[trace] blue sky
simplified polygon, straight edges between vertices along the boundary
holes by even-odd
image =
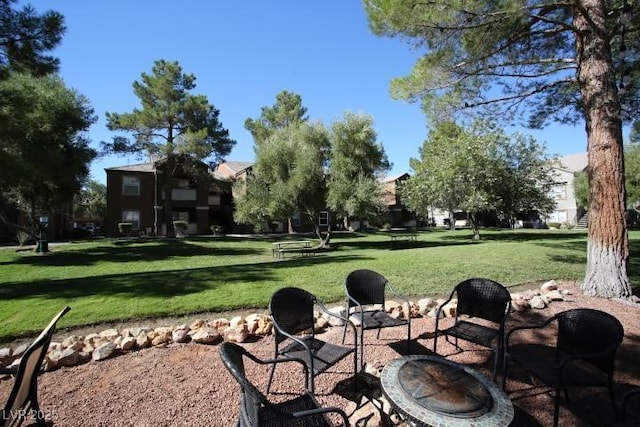
[[[233,1],[209,0],[119,0],[97,1],[62,0],[33,0],[28,2],[40,13],[51,8],[65,15],[67,31],[61,44],[53,53],[61,60],[60,74],[68,86],[89,98],[98,118],[88,134],[95,147],[116,135],[105,128],[105,112],[127,113],[141,106],[132,91],[132,84],[144,72],[149,73],[155,60],[162,59],[179,62],[185,72],[194,74],[197,79],[194,94],[204,94],[220,111],[220,119],[237,143],[227,160],[254,161],[253,140],[244,127],[245,119],[259,117],[261,107],[274,105],[276,95],[284,89],[300,95],[311,119],[330,125],[347,111],[367,113],[373,115],[378,137],[393,164],[392,174],[410,172],[409,157],[416,157],[427,133],[426,122],[419,105],[391,99],[388,85],[392,78],[408,74],[419,55],[409,45],[398,40],[377,37],[369,31],[366,15],[360,0],[328,0],[316,2],[296,0],[255,0]],[[526,131],[545,144],[550,153],[562,155],[586,151],[585,133],[582,127],[554,126],[538,132]],[[106,179],[104,168],[147,160],[130,157],[112,156],[94,161],[91,176],[102,182]]]

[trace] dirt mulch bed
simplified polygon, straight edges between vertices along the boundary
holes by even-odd
[[[190,343],[173,345],[133,352],[111,359],[45,373],[39,378],[39,402],[47,418],[55,426],[230,426],[235,424],[240,397],[239,388],[220,361],[216,345],[208,346]],[[619,403],[625,392],[640,385],[640,305],[611,300],[585,297],[574,283],[562,283],[560,288],[572,292],[564,302],[555,302],[547,309],[511,314],[510,327],[546,318],[558,312],[577,307],[590,307],[608,312],[616,316],[625,326],[625,338],[618,352],[615,375],[616,396]],[[535,385],[515,370],[514,379],[508,380],[507,391],[517,411],[513,426],[550,426],[553,418],[553,395],[548,388]],[[606,389],[570,390],[571,408],[562,400],[559,426],[599,426],[614,425],[614,420]],[[406,347],[401,341],[407,332],[404,328],[383,330],[379,340],[375,340],[375,331],[365,334],[365,360],[378,367],[401,355]],[[341,384],[348,382],[352,371],[352,359],[343,362],[316,378],[316,394],[323,405],[346,408],[350,401],[338,392]],[[450,359],[470,365],[485,375],[491,376],[492,360],[490,351],[462,342],[463,352],[439,339],[438,353]],[[434,321],[429,318],[412,319],[412,336],[416,338],[412,352],[432,355]],[[272,390],[274,399],[288,398],[303,385],[301,373],[277,369]],[[273,337],[267,337],[242,344],[251,352],[262,358],[273,357]],[[249,366],[250,375],[258,385],[265,387],[269,371],[261,367]],[[640,425],[640,404],[633,405],[629,413],[630,425]],[[326,340],[340,342],[342,328],[331,328],[322,337]],[[13,380],[2,380],[0,384],[0,402],[5,402]]]

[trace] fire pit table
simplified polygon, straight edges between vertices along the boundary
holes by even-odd
[[[391,404],[402,416],[419,426],[460,426],[489,427],[508,426],[514,417],[513,405],[504,392],[492,381],[470,368],[437,356],[411,355],[392,360],[382,370],[380,379],[382,391]]]

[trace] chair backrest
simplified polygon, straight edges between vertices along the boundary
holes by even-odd
[[[492,280],[483,278],[471,278],[461,282],[455,287],[454,292],[458,296],[457,311],[458,314],[465,314],[473,317],[477,317],[498,323],[502,323],[508,313],[511,302],[511,297],[509,291],[501,284]]]
[[[277,290],[272,296],[269,303],[269,311],[273,321],[276,341],[280,342],[287,338],[279,332],[283,332],[294,335],[304,332],[313,333],[315,321],[314,316],[314,306],[316,299],[313,295],[305,290],[294,287],[288,287]]]
[[[241,412],[240,416],[244,423],[241,425],[257,426],[259,421],[259,410],[261,406],[270,405],[264,394],[247,379],[245,370],[244,357],[250,357],[245,349],[239,345],[231,342],[223,342],[219,348],[219,353],[225,366],[234,378],[240,385],[242,393]]]
[[[35,396],[37,385],[37,377],[49,347],[55,328],[57,321],[71,309],[68,306],[63,309],[52,319],[48,325],[24,352],[21,358],[16,374],[14,383],[2,413],[2,420],[12,419],[18,416],[27,408],[30,403],[30,399]]]
[[[618,347],[624,338],[624,328],[617,318],[603,311],[592,309],[581,308],[569,310],[557,314],[552,318],[558,321],[557,350],[570,354],[601,353],[598,357],[589,358],[585,360],[605,372],[612,373],[614,368],[615,355]]]
[[[349,308],[358,304],[350,298],[352,298],[362,305],[385,304],[385,287],[388,282],[386,278],[380,274],[374,271],[366,269],[357,269],[348,274],[345,284],[345,289],[348,296],[348,302]]]

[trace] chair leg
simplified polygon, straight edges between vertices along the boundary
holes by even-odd
[[[267,394],[270,392],[270,389],[272,381],[274,375],[275,367],[276,363],[272,364],[270,372],[266,390]]]
[[[560,388],[558,385],[555,389],[554,408],[554,416],[553,427],[557,427],[558,425],[559,416],[560,398]]]
[[[342,344],[344,344],[346,336],[347,328],[347,323],[345,322],[343,331]]]
[[[364,328],[360,328],[360,346],[361,358],[360,362],[361,366],[361,370],[364,370]]]
[[[407,330],[408,328],[407,335],[407,355],[411,354],[411,330],[410,321],[407,325]]]

